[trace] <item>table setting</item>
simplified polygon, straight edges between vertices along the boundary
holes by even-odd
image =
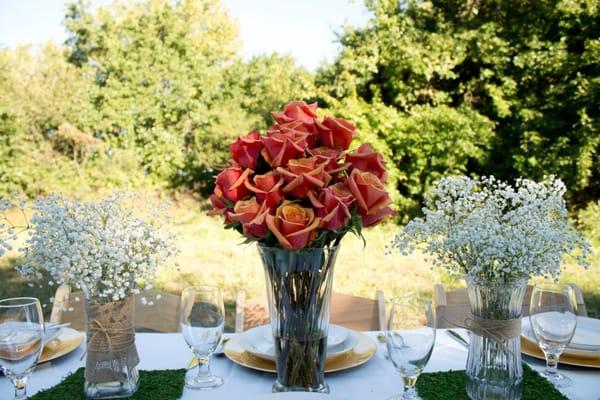
[[[333,116],[318,117],[318,105],[294,100],[272,115],[275,122],[266,133],[250,132],[230,144],[231,164],[216,176],[209,214],[223,219],[224,228],[236,230],[247,243],[255,243],[265,277],[269,322],[235,334],[224,334],[226,319],[222,289],[207,282],[188,282],[181,291],[175,317],[178,333],[136,333],[135,301],[178,252],[174,236],[165,229],[165,208],[138,209],[132,201],[136,195],[116,192],[99,200],[81,200],[58,195],[39,197],[34,203],[29,236],[18,271],[25,280],[37,281],[49,275],[52,283],[82,289],[86,331],[79,332],[64,323],[45,324],[40,300],[26,297],[0,300],[0,394],[5,398],[40,400],[125,398],[140,399],[368,399],[421,399],[598,400],[600,396],[600,323],[581,314],[573,287],[558,281],[564,256],[572,256],[583,269],[589,267],[590,245],[567,218],[563,182],[551,176],[539,182],[523,179],[508,184],[492,177],[442,177],[428,195],[422,213],[400,229],[388,246],[388,255],[422,253],[449,277],[466,282],[467,307],[457,322],[447,320],[444,306],[434,304],[429,293],[396,293],[380,316],[384,331],[358,331],[330,323],[334,271],[344,235],[351,233],[363,239],[362,230],[379,224],[396,215],[386,186],[388,175],[385,159],[366,142],[351,150],[357,130],[352,122]],[[527,312],[522,309],[529,281],[535,281]],[[440,321],[451,323],[452,329],[439,328]]]

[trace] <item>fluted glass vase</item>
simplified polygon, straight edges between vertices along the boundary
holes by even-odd
[[[132,294],[121,300],[112,301],[94,296],[90,296],[89,291],[84,287],[86,318],[86,334],[87,338],[86,359],[84,393],[86,398],[95,399],[121,398],[131,396],[138,390],[139,375],[136,367],[139,362],[139,359],[135,343],[134,318],[134,295]]]
[[[327,341],[331,292],[333,273],[338,247],[315,248],[295,251],[290,251],[278,248],[258,245],[265,272],[272,330],[274,338],[277,373],[277,379],[273,386],[273,392],[301,391],[327,393],[329,389],[324,377],[327,348]]]
[[[517,332],[502,340],[498,340],[484,333],[472,332],[470,340],[466,371],[467,377],[467,394],[471,400],[521,400],[522,394],[523,371],[521,357],[520,338]],[[498,322],[502,326],[502,321],[506,321],[506,325],[517,323],[515,331],[519,330],[522,307],[527,281],[523,280],[509,283],[493,283],[467,278],[467,288],[471,312],[474,317]]]

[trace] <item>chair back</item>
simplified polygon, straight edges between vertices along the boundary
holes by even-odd
[[[180,297],[172,294],[151,290],[141,291],[141,292],[135,296],[135,328],[136,332],[146,332],[167,333],[179,331],[179,317]],[[61,285],[57,290],[55,297],[51,315],[51,322],[62,323],[71,323],[72,328],[78,330],[85,330],[85,319],[84,296],[82,291],[70,293],[69,288],[65,285]]]
[[[446,291],[442,285],[436,284],[434,287],[434,303],[436,310],[437,328],[455,328],[464,325],[464,321],[470,311],[470,307],[466,288],[457,289],[450,291]],[[578,305],[577,314],[583,316],[587,316],[587,312],[581,291],[576,285],[572,284]],[[528,285],[524,297],[522,311],[522,316],[528,316],[531,294],[533,289],[533,285]]]
[[[374,299],[367,298],[345,294],[337,293],[332,294],[330,314],[330,323],[346,327],[353,330],[364,331],[384,330],[385,326],[385,298],[382,291],[377,291]],[[257,299],[246,301],[243,292],[239,292],[237,297],[236,310],[236,333],[261,325],[268,324],[270,320],[268,306],[266,300]]]

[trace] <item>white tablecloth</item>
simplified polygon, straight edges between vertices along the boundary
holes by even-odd
[[[378,342],[378,350],[374,357],[365,365],[346,371],[327,375],[326,379],[332,394],[343,399],[385,399],[402,391],[402,383],[397,373],[391,364],[385,357],[382,345]],[[222,400],[243,399],[257,395],[270,393],[274,375],[266,373],[261,373],[238,366],[221,356],[212,358],[211,366],[213,373],[224,378],[225,384],[217,389],[199,392],[185,389],[183,399],[201,399]],[[139,368],[145,370],[185,368],[192,356],[181,334],[143,334],[136,334],[136,342],[141,358]],[[29,382],[28,389],[30,395],[42,389],[53,386],[69,373],[84,365],[80,358],[83,352],[83,345],[80,349],[58,360],[41,365],[33,374]],[[449,337],[443,330],[439,330],[432,357],[425,372],[464,369],[468,351]],[[600,400],[600,370],[565,367],[561,365],[559,369],[573,380],[573,385],[563,391],[571,400]],[[6,377],[0,377],[0,399],[12,399],[12,388]],[[526,357],[527,362],[535,369],[542,369],[544,364]],[[368,335],[375,338],[377,332],[369,332]]]

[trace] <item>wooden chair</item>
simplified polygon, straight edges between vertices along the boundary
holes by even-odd
[[[468,297],[466,288],[458,289],[446,292],[442,285],[436,284],[434,287],[434,304],[436,308],[437,328],[454,328],[458,325],[463,325],[465,318],[470,310]],[[577,303],[577,314],[583,316],[587,316],[587,312],[581,291],[576,285],[571,284],[575,292]],[[533,285],[528,285],[525,293],[522,310],[522,315],[525,316],[529,315],[529,307]]]
[[[351,295],[336,293],[332,293],[330,316],[330,322],[351,329],[360,331],[385,330],[385,298],[382,291],[377,291],[374,299],[370,299]],[[238,333],[260,325],[267,324],[270,322],[268,307],[266,300],[256,300],[246,301],[244,292],[239,292],[237,296],[236,303],[235,333]]]
[[[135,330],[138,332],[156,332],[160,333],[179,332],[179,315],[180,297],[172,294],[159,292],[152,290],[146,290],[136,295],[135,314]],[[56,323],[71,323],[71,328],[79,330],[85,330],[85,320],[84,297],[82,292],[75,292],[71,293],[69,287],[65,285],[61,285],[56,291],[53,305],[51,313],[50,321]]]

